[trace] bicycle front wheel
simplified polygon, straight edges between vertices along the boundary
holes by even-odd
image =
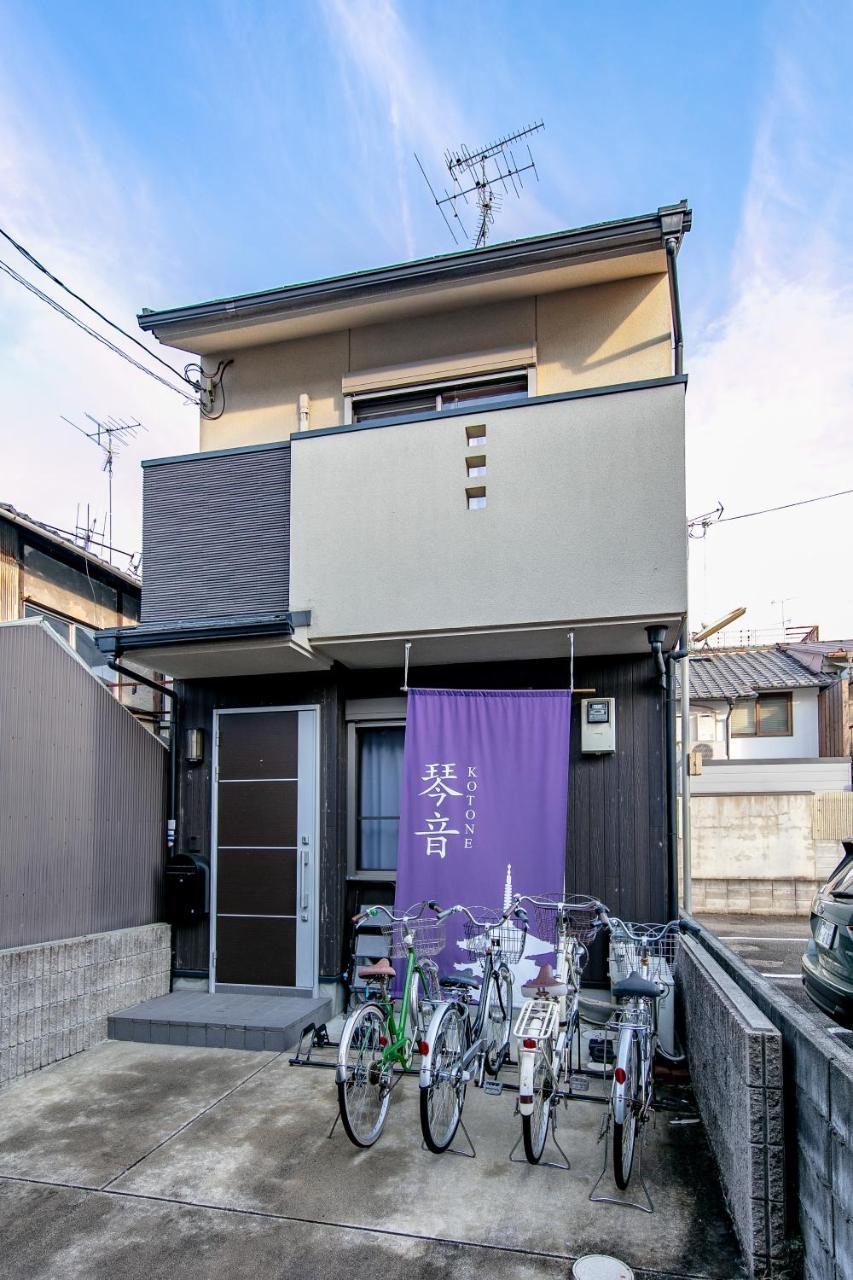
[[[554,1090],[553,1059],[553,1046],[548,1038],[539,1041],[534,1069],[533,1086],[533,1109],[531,1114],[522,1116],[523,1143],[526,1158],[532,1164],[538,1163],[543,1153],[547,1136]]]
[[[485,1036],[487,1043],[485,1063],[487,1072],[496,1077],[508,1056],[512,1022],[513,985],[512,976],[508,968],[502,967],[492,974],[488,990],[481,995],[481,999],[486,1000],[486,1011]]]
[[[625,1101],[622,1122],[614,1122],[613,1131],[613,1158],[614,1176],[617,1187],[623,1190],[627,1188],[632,1170],[635,1149],[639,1108],[640,1076],[640,1054],[637,1034],[631,1034],[629,1050],[623,1057],[617,1054],[617,1063],[621,1063],[626,1074],[624,1085],[624,1093]]]
[[[463,1059],[467,1044],[467,1017],[457,1005],[449,1004],[438,1016],[440,1020],[430,1044],[429,1083],[420,1087],[420,1114],[423,1137],[428,1148],[436,1154],[445,1151],[452,1141],[460,1122],[466,1088],[463,1066]]]
[[[376,1142],[383,1129],[389,1105],[392,1075],[390,1066],[383,1061],[383,1050],[390,1038],[385,1012],[374,1002],[357,1007],[345,1024],[339,1049],[337,1074],[340,1115],[348,1137],[357,1147],[370,1147]]]

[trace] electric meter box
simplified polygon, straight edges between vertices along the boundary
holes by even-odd
[[[615,698],[587,698],[581,700],[581,752],[588,754],[603,754],[615,752]]]

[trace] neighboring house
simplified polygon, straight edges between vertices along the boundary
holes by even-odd
[[[41,617],[72,648],[96,676],[111,689],[119,701],[155,732],[160,731],[163,714],[162,695],[113,671],[95,644],[95,634],[100,628],[133,625],[139,618],[142,585],[138,578],[114,566],[45,525],[20,512],[8,504],[0,503],[0,622]]]
[[[664,653],[678,643],[687,605],[683,376],[675,259],[692,217],[684,202],[652,214],[139,317],[142,328],[165,344],[200,356],[210,384],[197,452],[144,463],[144,581],[141,622],[107,629],[97,639],[105,653],[165,672],[177,682],[177,850],[211,859],[211,921],[176,929],[177,972],[208,976],[212,986],[311,990],[338,977],[356,904],[393,893],[405,711],[404,652],[411,643],[410,684],[435,687],[568,687],[570,631],[575,634],[575,686],[615,700],[616,751],[598,756],[582,752],[579,696],[572,733],[567,882],[570,890],[600,895],[619,916],[660,920],[672,905],[674,832],[668,824],[664,697],[647,627],[657,627]]]
[[[690,658],[690,751],[701,759],[690,781],[691,803],[692,903],[695,910],[800,912],[806,910],[817,886],[842,856],[841,841],[853,828],[850,754],[827,755],[822,732],[822,700],[838,676],[824,672],[822,661],[806,663],[799,659],[800,644],[783,646],[697,651]]]

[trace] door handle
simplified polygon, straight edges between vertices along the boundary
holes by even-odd
[[[302,848],[301,893],[301,918],[303,922],[307,922],[309,915],[309,886],[310,854],[310,845],[308,836],[302,836],[301,840]]]

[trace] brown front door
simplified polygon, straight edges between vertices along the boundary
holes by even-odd
[[[217,716],[217,760],[214,819],[215,869],[215,927],[212,933],[212,985],[310,989],[314,983],[314,765],[315,711],[266,709],[256,711],[220,712]]]

